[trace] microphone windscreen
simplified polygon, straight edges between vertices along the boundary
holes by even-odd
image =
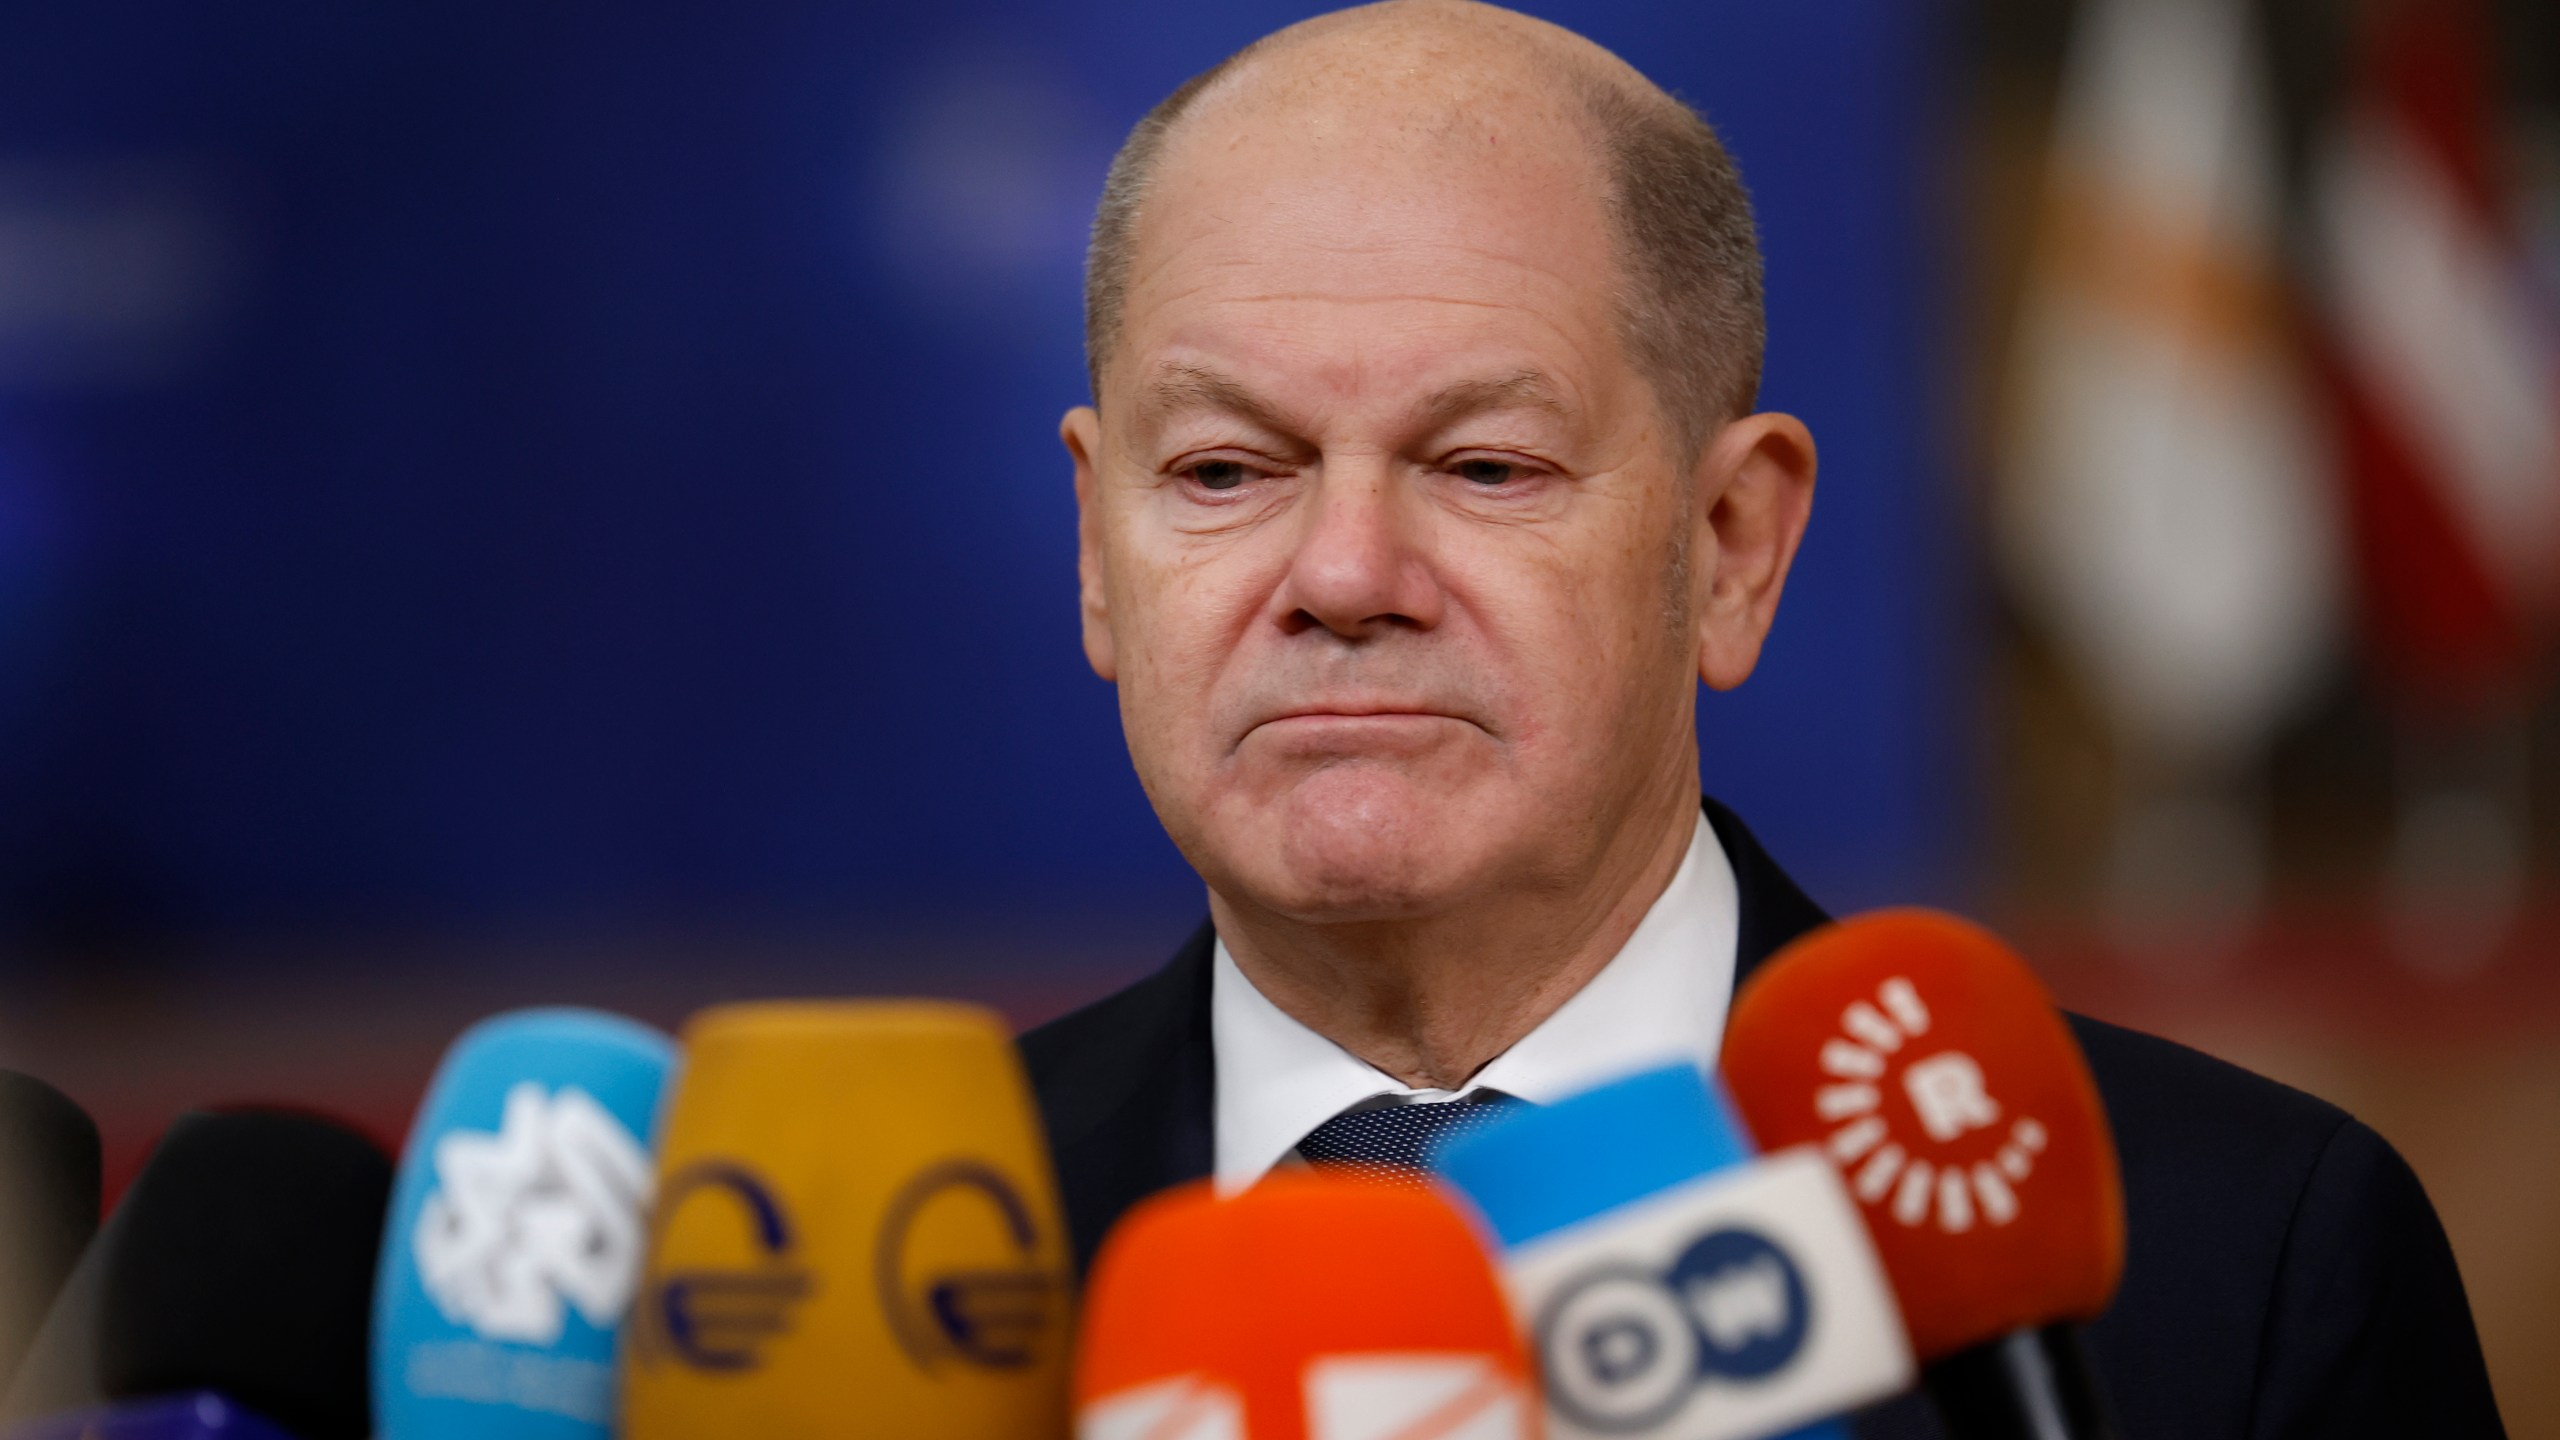
[[[14,1374],[54,1297],[98,1227],[101,1200],[101,1147],[96,1125],[78,1105],[50,1086],[25,1074],[0,1069],[0,1390]]]
[[[1819,1144],[1862,1206],[1924,1364],[2019,1329],[2096,1317],[2110,1301],[2122,1272],[2125,1226],[2116,1153],[2086,1058],[2027,964],[1984,928],[1938,912],[1896,909],[1850,919],[1813,932],[1766,962],[1737,995],[1721,1065],[1750,1128],[1768,1145]]]
[[[1447,1142],[1432,1165],[1472,1201],[1502,1246],[1502,1274],[1538,1358],[1551,1434],[1560,1437],[1643,1437],[1647,1440],[1753,1440],[1822,1421],[1907,1388],[1914,1370],[1889,1288],[1856,1210],[1825,1160],[1801,1148],[1757,1159],[1711,1080],[1691,1065],[1674,1065],[1628,1077],[1549,1105],[1522,1108]]]
[[[761,1003],[712,1008],[684,1027],[680,1068],[662,1124],[656,1206],[640,1299],[625,1339],[623,1433],[634,1440],[751,1435],[912,1437],[916,1440],[1029,1440],[1064,1433],[1070,1308],[1067,1245],[1054,1179],[1023,1068],[1000,1018],[976,1006],[916,1001]]]
[[[193,1393],[70,1412],[29,1422],[7,1432],[6,1440],[296,1440],[289,1433],[211,1391]]]
[[[383,1440],[607,1440],[614,1419],[616,1342],[639,1279],[653,1166],[648,1146],[674,1046],[663,1033],[618,1016],[583,1010],[541,1008],[483,1020],[457,1039],[443,1060],[407,1141],[392,1202],[375,1293],[372,1380],[376,1434]]]
[[[305,1440],[360,1440],[368,1434],[366,1352],[374,1274],[392,1176],[391,1161],[374,1142],[337,1124],[298,1112],[238,1111],[181,1115],[65,1282],[7,1396],[6,1417],[17,1422],[74,1408],[197,1390],[214,1390]]]
[[[1278,1172],[1252,1188],[1222,1199],[1206,1181],[1159,1194],[1132,1210],[1105,1240],[1090,1278],[1075,1374],[1078,1440],[1379,1440],[1405,1436],[1457,1440],[1524,1440],[1539,1433],[1532,1371],[1489,1260],[1467,1221],[1438,1190],[1344,1177],[1319,1171]]]

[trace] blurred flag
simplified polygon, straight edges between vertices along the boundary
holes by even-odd
[[[2505,158],[2487,9],[2478,0],[2386,0],[2370,15],[2352,91],[2314,147],[2309,224],[2321,291],[2323,356],[2338,425],[2339,474],[2352,518],[2367,660],[2402,722],[2402,793],[2383,891],[2403,959],[2435,972],[2460,975],[2493,959],[2522,901],[2528,865],[2530,702],[2560,582],[2560,345],[2523,236],[2522,202]]]
[[[2007,462],[1992,513],[1999,556],[2019,596],[2108,718],[2127,780],[2111,881],[2124,915],[2186,908],[2239,921],[2254,904],[2263,862],[2257,809],[2236,796],[2271,731],[2321,676],[2336,632],[2339,555],[2335,501],[2320,479],[2276,251],[2278,200],[2268,95],[2248,12],[2239,0],[2095,0],[2085,8],[2067,66],[2008,394]]]
[[[2475,0],[2388,0],[2368,30],[2355,92],[2319,142],[2312,179],[2312,219],[2346,479],[2371,657],[2397,700],[2425,714],[2465,716],[2521,691],[2560,566],[2560,374],[2548,321],[2519,232],[2518,206],[2499,164],[2486,9]]]

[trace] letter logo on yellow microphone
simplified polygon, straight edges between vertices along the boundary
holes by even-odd
[[[686,1025],[682,1067],[660,1128],[661,1212],[648,1259],[651,1338],[622,1369],[624,1440],[727,1440],[734,1436],[893,1436],[905,1440],[1065,1440],[1065,1377],[1073,1310],[1068,1245],[1037,1111],[1003,1019],[980,1008],[925,1001],[749,1002],[709,1010]]]
[[[1037,1358],[1064,1311],[1060,1280],[1044,1261],[1038,1225],[1016,1186],[991,1164],[957,1159],[929,1168],[902,1187],[887,1208],[876,1248],[875,1269],[882,1305],[901,1347],[928,1372],[946,1358],[997,1369],[1021,1368]]]
[[[734,1233],[742,1253],[736,1264],[653,1270],[644,1280],[644,1304],[637,1336],[648,1359],[665,1355],[697,1369],[728,1372],[751,1371],[760,1364],[766,1344],[791,1330],[792,1312],[814,1289],[808,1270],[794,1262],[795,1240],[790,1219],[770,1185],[746,1166],[729,1160],[704,1160],[670,1175],[659,1201],[658,1228],[662,1231],[680,1216]],[[692,1219],[705,1209],[725,1212],[715,1220]]]

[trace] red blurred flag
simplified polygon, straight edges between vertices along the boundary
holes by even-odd
[[[2319,143],[2312,176],[2312,232],[2322,279],[2326,369],[2338,415],[2338,442],[2371,660],[2394,697],[2422,714],[2461,722],[2518,701],[2555,595],[2555,545],[2560,545],[2560,367],[2548,310],[2534,291],[2502,165],[2488,14],[2480,0],[2383,0],[2363,36],[2353,92]]]

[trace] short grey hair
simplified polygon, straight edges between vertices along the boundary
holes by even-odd
[[[1720,425],[1755,409],[1766,338],[1762,263],[1750,201],[1734,161],[1705,117],[1675,96],[1578,67],[1568,69],[1575,94],[1605,155],[1610,213],[1620,259],[1618,308],[1629,359],[1649,381],[1682,455],[1693,460]],[[1098,401],[1103,371],[1118,338],[1131,268],[1134,229],[1162,150],[1172,129],[1202,94],[1262,47],[1258,41],[1181,85],[1137,122],[1111,163],[1094,217],[1085,276],[1085,340],[1089,380]]]

